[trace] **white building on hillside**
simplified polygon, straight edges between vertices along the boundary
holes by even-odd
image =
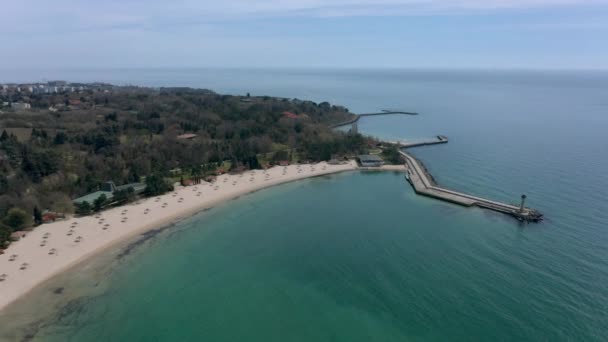
[[[15,103],[11,103],[11,108],[15,110],[24,110],[32,108],[30,107],[32,106],[28,103],[18,102],[13,102]]]

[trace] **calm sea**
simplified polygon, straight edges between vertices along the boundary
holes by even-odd
[[[21,313],[14,313],[0,323],[0,336],[32,334],[37,341],[453,341],[488,340],[511,341],[608,340],[608,144],[608,74],[588,72],[514,72],[371,70],[149,70],[1,71],[0,82],[59,79],[153,86],[186,86],[210,88],[222,93],[283,96],[342,104],[358,113],[390,109],[420,112],[419,116],[387,116],[362,119],[358,129],[364,133],[388,139],[418,139],[443,134],[450,138],[449,144],[411,150],[423,161],[441,185],[515,204],[522,192],[528,195],[528,205],[542,211],[547,219],[539,225],[522,225],[510,218],[477,209],[467,209],[416,196],[401,175],[390,173],[351,173],[303,181],[251,194],[189,219],[156,235],[126,256],[112,262],[102,273],[85,264],[79,277],[64,275],[23,302]],[[13,322],[32,322],[33,308],[47,307],[53,312],[18,330]],[[64,287],[61,295],[49,295],[51,288]]]

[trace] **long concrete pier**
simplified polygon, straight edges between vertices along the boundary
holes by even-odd
[[[402,150],[400,152],[405,159],[406,172],[406,176],[409,182],[418,194],[450,202],[468,207],[475,206],[507,214],[512,216],[521,221],[530,222],[537,222],[541,220],[543,216],[537,211],[530,208],[503,203],[439,187],[431,176],[421,162],[406,152]]]
[[[414,189],[417,194],[435,198],[468,207],[475,206],[503,213],[514,217],[520,221],[525,222],[538,222],[543,219],[543,215],[536,210],[524,206],[526,196],[522,194],[522,202],[519,206],[503,203],[467,194],[439,187],[434,180],[434,179],[421,162],[406,152],[405,149],[421,146],[440,144],[444,144],[448,142],[448,138],[442,135],[438,135],[434,138],[430,139],[407,141],[386,141],[399,146],[399,151],[405,159],[406,177]],[[372,113],[360,114],[348,121],[329,126],[335,128],[348,125],[353,125],[352,132],[357,132],[357,123],[360,118],[366,116],[399,114],[412,115],[418,115],[415,113],[384,110],[379,113]]]
[[[448,138],[447,137],[442,135],[439,135],[432,139],[417,140],[409,141],[395,141],[389,142],[394,144],[399,145],[400,148],[409,148],[421,146],[440,144],[444,144],[448,142]]]
[[[418,113],[414,112],[399,111],[383,110],[380,112],[368,113],[358,114],[359,117],[370,116],[389,115],[399,114],[406,115],[418,115]]]
[[[368,113],[358,114],[353,118],[347,121],[342,122],[328,126],[331,128],[336,128],[338,127],[350,125],[355,123],[359,121],[362,117],[369,116],[393,115],[399,114],[406,115],[418,115],[418,113],[413,112],[397,111],[393,111],[383,110],[382,112],[372,113]]]

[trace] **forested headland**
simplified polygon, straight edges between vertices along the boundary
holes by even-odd
[[[46,94],[3,93],[0,97],[1,102],[26,102],[32,104],[30,109],[18,111],[3,110],[0,116],[0,241],[6,241],[11,233],[41,223],[42,212],[74,213],[73,198],[98,190],[101,183],[111,181],[118,185],[135,182],[154,182],[157,191],[167,190],[157,182],[171,185],[173,181],[186,178],[200,178],[214,173],[265,167],[281,162],[323,161],[365,152],[375,142],[358,134],[348,134],[329,129],[327,125],[348,120],[353,115],[344,107],[329,104],[263,96],[239,96],[221,95],[208,90],[184,88],[157,88],[103,86],[88,86],[83,91]]]

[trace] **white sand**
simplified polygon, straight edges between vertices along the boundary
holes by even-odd
[[[324,163],[272,168],[268,170],[248,171],[239,175],[221,175],[213,184],[207,183],[180,188],[175,191],[156,198],[145,199],[136,203],[110,209],[99,213],[100,218],[90,216],[65,220],[39,226],[24,238],[10,245],[4,255],[0,255],[0,275],[7,274],[6,280],[0,282],[0,310],[37,286],[60,272],[64,271],[91,256],[141,233],[169,223],[177,219],[191,215],[203,209],[247,193],[278,184],[320,175],[358,169],[355,162],[342,165],[330,165]],[[9,261],[10,255],[18,255],[15,261]],[[24,270],[20,269],[24,263],[29,264]],[[52,255],[48,254],[52,249],[57,251]],[[106,224],[110,225],[106,230],[102,229]],[[40,246],[43,240],[47,241],[44,246]],[[81,236],[81,242],[74,241]],[[68,236],[71,229],[75,231]],[[123,218],[127,218],[126,222],[122,222]],[[72,228],[73,222],[77,225]]]

